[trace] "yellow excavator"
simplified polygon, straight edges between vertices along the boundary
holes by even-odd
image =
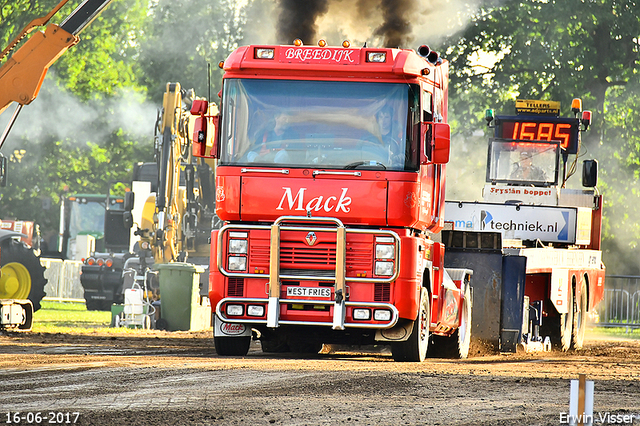
[[[69,0],[62,0],[45,16],[32,20],[0,54],[0,62],[5,61],[0,67],[0,113],[4,112],[8,106],[15,102],[17,106],[6,128],[0,137],[0,151],[23,106],[31,103],[37,96],[49,68],[67,49],[79,42],[78,34],[92,22],[112,0],[84,0],[60,25],[47,23]],[[0,306],[2,314],[0,318],[0,329],[15,329],[30,330],[32,325],[33,312],[39,309],[41,299],[45,296],[44,288],[46,281],[43,268],[33,248],[21,240],[24,234],[6,229],[0,229]],[[5,186],[6,182],[8,159],[0,153],[0,186]],[[46,29],[42,32],[39,28],[46,25]]]
[[[134,173],[133,192],[125,194],[124,211],[114,213],[114,219],[120,212],[126,232],[135,225],[135,235],[141,237],[133,248],[133,253],[93,253],[82,266],[81,283],[84,289],[88,307],[104,310],[110,310],[112,303],[122,304],[124,291],[134,284],[149,291],[146,295],[151,299],[156,299],[159,286],[156,273],[146,274],[158,265],[173,262],[179,262],[200,265],[208,269],[210,253],[209,240],[212,228],[219,227],[219,220],[215,214],[214,183],[215,163],[211,160],[196,159],[192,154],[195,123],[217,113],[217,107],[196,96],[194,90],[184,90],[179,83],[168,83],[163,98],[163,106],[155,124],[154,152],[156,163],[137,163]],[[136,192],[136,181],[149,182],[151,191]],[[105,239],[123,230],[116,227],[105,227]],[[144,201],[141,212],[136,208],[135,218],[133,212],[134,198]],[[133,282],[128,276],[132,270],[138,278],[145,277],[145,282]],[[207,274],[202,274],[201,279],[203,284],[207,283]],[[198,145],[213,145],[210,139]]]
[[[163,98],[163,109],[157,120],[155,143],[155,154],[158,171],[158,183],[156,193],[151,195],[145,203],[140,224],[142,243],[149,243],[155,263],[178,262],[187,261],[208,264],[210,246],[209,241],[211,229],[217,226],[218,219],[215,215],[214,180],[215,165],[213,160],[196,159],[192,154],[192,143],[196,118],[217,115],[217,107],[195,96],[195,91],[182,89],[180,83],[168,83]],[[208,109],[197,116],[192,113],[204,105],[208,105]]]

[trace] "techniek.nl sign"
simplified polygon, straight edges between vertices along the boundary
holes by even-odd
[[[539,239],[544,242],[551,242],[574,243],[576,238],[576,209],[572,208],[532,206],[523,206],[481,203],[447,202],[445,209],[445,220],[454,223],[454,230],[465,230],[501,232],[504,239],[534,240]]]

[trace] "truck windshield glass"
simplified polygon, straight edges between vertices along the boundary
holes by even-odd
[[[344,169],[416,170],[418,161],[417,144],[411,142],[413,119],[417,106],[416,88],[405,84],[243,79],[229,79],[225,81],[223,99],[220,165],[333,168]]]
[[[531,142],[490,140],[487,176],[487,182],[542,186],[557,185],[560,148],[560,142]]]
[[[88,200],[83,198],[79,198],[71,203],[71,208],[69,214],[69,241],[66,256],[71,259],[75,257],[76,249],[76,239],[78,235],[92,235],[96,240],[102,238],[104,234],[105,208],[104,199],[100,202]]]

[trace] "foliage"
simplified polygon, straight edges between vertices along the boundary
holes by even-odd
[[[583,147],[579,158],[588,156],[599,160],[601,175],[600,188],[605,197],[603,250],[611,273],[640,273],[638,265],[640,233],[638,212],[634,207],[640,200],[638,189],[638,156],[640,152],[638,121],[638,88],[640,84],[640,11],[633,0],[506,0],[498,5],[487,3],[475,14],[469,27],[445,41],[444,45],[453,69],[450,88],[450,116],[454,117],[453,130],[467,136],[484,127],[483,110],[493,108],[497,113],[512,114],[515,98],[559,100],[562,104],[561,116],[569,116],[572,97],[582,97],[586,109],[594,110],[594,121],[589,131],[583,134]],[[464,150],[485,149],[473,146],[478,139],[468,140]],[[471,168],[470,162],[462,162],[458,167]],[[472,169],[468,173],[479,173]]]
[[[151,110],[151,114],[143,108],[146,88],[137,84],[136,45],[143,36],[140,30],[147,16],[146,0],[114,0],[80,35],[81,41],[69,50],[55,63],[47,77],[37,100],[22,112],[3,150],[10,159],[8,185],[0,194],[0,210],[2,217],[36,221],[45,235],[57,234],[59,217],[58,206],[61,197],[77,192],[105,194],[113,180],[130,181],[134,162],[152,160],[152,127],[155,111]],[[18,0],[2,3],[3,22],[0,28],[0,39],[6,42],[11,39],[32,19],[46,15],[59,1]],[[81,2],[69,1],[50,22],[60,23]],[[130,125],[134,116],[144,111],[150,122],[144,130]]]
[[[53,68],[62,84],[79,98],[85,100],[115,95],[123,89],[132,89],[145,92],[145,88],[138,84],[139,65],[138,58],[138,45],[144,38],[143,28],[147,19],[147,0],[113,0],[106,8],[79,36],[81,41],[55,63]]]
[[[221,89],[222,72],[217,66],[220,61],[224,61],[230,52],[238,46],[238,42],[242,39],[243,27],[246,21],[246,6],[238,6],[235,0],[221,0],[202,2],[191,0],[156,0],[149,11],[151,18],[147,22],[145,32],[150,36],[141,43],[140,50],[141,82],[150,90],[151,98],[160,103],[168,82],[180,82],[183,89],[195,89],[196,96],[209,97],[209,64],[211,68],[211,98]]]

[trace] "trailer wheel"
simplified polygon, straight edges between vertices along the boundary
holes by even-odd
[[[431,319],[429,295],[427,289],[422,287],[420,303],[420,308],[417,319],[414,322],[412,332],[408,340],[392,344],[392,355],[395,361],[402,362],[421,362],[425,360],[429,342],[429,330]]]
[[[434,358],[441,358],[464,359],[468,358],[471,336],[472,305],[470,288],[467,286],[464,296],[460,318],[460,325],[451,336],[442,336],[432,335],[427,356]]]
[[[573,323],[572,340],[571,345],[573,349],[583,349],[585,330],[586,332],[587,308],[588,301],[587,298],[587,289],[586,282],[583,281],[581,288],[580,300],[579,301],[576,312],[574,314]]]
[[[280,334],[273,332],[267,332],[269,331],[261,332],[260,341],[262,352],[269,353],[283,353],[291,351],[284,337]]]
[[[0,282],[0,299],[28,299],[32,302],[34,312],[41,308],[40,300],[45,296],[44,288],[47,282],[44,276],[44,268],[41,264],[39,259],[31,249],[23,242],[12,239],[6,239],[0,245],[0,267],[1,271]]]
[[[251,340],[251,336],[244,336],[240,337],[214,337],[214,343],[217,354],[221,356],[243,356],[247,354],[249,350]]]
[[[571,295],[568,312],[563,314],[559,314],[555,316],[543,320],[543,324],[540,331],[541,335],[548,335],[554,348],[564,351],[568,351],[571,347],[574,311],[573,307],[575,298],[572,286],[571,289]]]
[[[287,344],[291,352],[296,354],[313,355],[318,354],[322,348],[324,344],[311,341],[307,341],[289,340]]]

